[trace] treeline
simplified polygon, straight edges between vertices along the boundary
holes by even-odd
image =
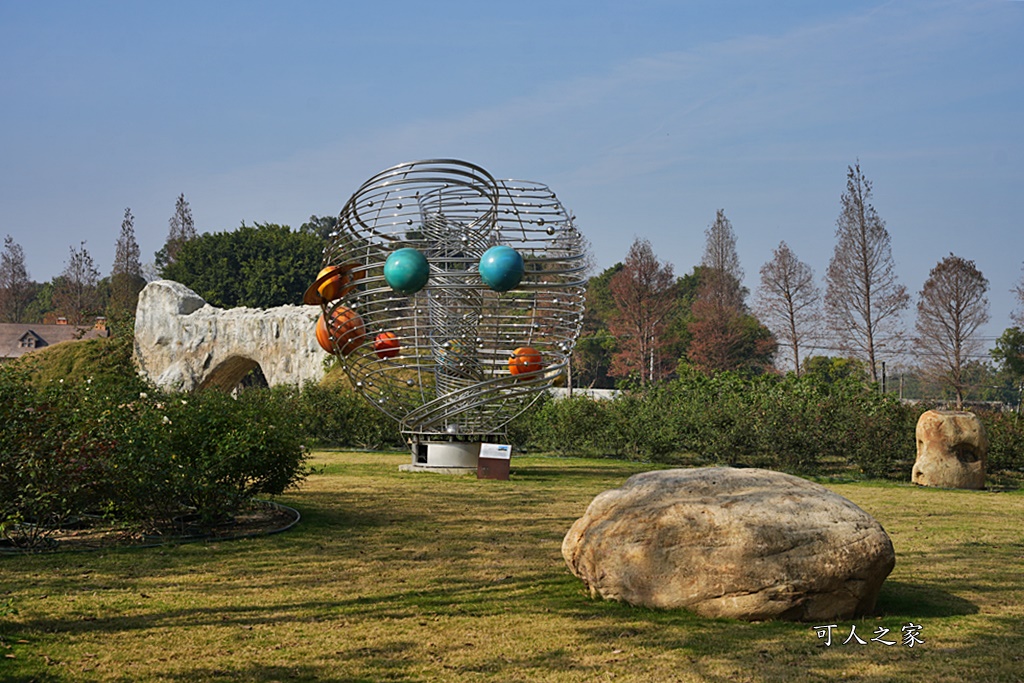
[[[136,307],[138,294],[149,280],[160,278],[177,280],[193,289],[214,306],[225,307],[245,306],[261,308],[301,303],[302,292],[319,269],[326,237],[336,224],[336,218],[313,216],[297,230],[273,223],[242,224],[235,230],[198,234],[188,201],[180,194],[169,222],[167,239],[150,263],[143,264],[135,232],[135,218],[126,207],[115,245],[115,257],[110,273],[103,277],[85,243],[70,247],[64,270],[48,282],[31,280],[23,248],[7,235],[0,256],[0,323],[53,323],[60,317],[72,325],[89,324],[101,315],[116,323],[129,323]]]
[[[750,305],[736,249],[736,235],[723,209],[706,230],[706,245],[700,264],[684,277],[675,277],[671,264],[659,261],[648,240],[636,239],[624,260],[590,279],[584,327],[572,360],[574,385],[604,389],[630,384],[649,385],[695,370],[707,375],[728,371],[749,375],[790,372],[800,376],[811,365],[849,359],[863,380],[900,396],[946,400],[959,407],[969,400],[1018,404],[1024,385],[1024,279],[1015,287],[1021,309],[989,350],[979,330],[990,321],[987,293],[990,284],[974,262],[951,253],[937,263],[918,294],[913,330],[904,329],[903,319],[913,299],[898,279],[886,225],[871,203],[872,186],[857,164],[848,167],[846,190],[841,197],[834,252],[820,288],[813,270],[783,241],[762,266],[754,302]]]

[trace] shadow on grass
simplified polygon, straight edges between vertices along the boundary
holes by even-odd
[[[979,612],[978,606],[971,602],[948,592],[931,586],[911,584],[906,582],[887,580],[882,586],[876,606],[876,613],[882,616],[896,616],[908,618],[940,618],[975,614]]]
[[[255,683],[278,683],[282,681],[315,681],[321,683],[378,683],[382,681],[412,682],[427,680],[421,677],[414,676],[393,666],[391,662],[385,662],[385,671],[377,670],[373,677],[351,676],[339,673],[338,667],[332,666],[301,665],[295,666],[272,666],[254,664],[244,668],[224,669],[205,667],[199,667],[178,673],[162,674],[160,679],[180,682],[206,683],[216,681],[235,681]],[[381,662],[375,660],[367,663],[376,666],[382,666]],[[132,679],[122,679],[127,683]]]

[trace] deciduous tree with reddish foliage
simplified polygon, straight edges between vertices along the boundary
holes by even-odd
[[[635,373],[644,385],[668,375],[675,366],[675,358],[666,357],[664,351],[671,340],[667,333],[672,316],[676,309],[675,280],[671,264],[662,264],[655,255],[649,241],[637,238],[631,246],[622,269],[612,277],[609,287],[616,309],[609,322],[610,331],[618,338],[618,348],[613,357],[610,375],[624,377]]]
[[[770,364],[777,345],[769,330],[747,312],[744,302],[746,292],[741,284],[743,275],[736,250],[736,240],[731,223],[720,208],[705,234],[707,240],[700,273],[700,284],[697,297],[691,309],[691,320],[687,328],[691,338],[687,353],[688,360],[701,371],[707,374],[739,369],[761,372]]]
[[[777,343],[771,332],[752,315],[728,306],[723,306],[710,297],[698,297],[691,310],[692,319],[688,327],[691,337],[686,357],[697,369],[706,374],[714,374],[721,371],[740,370],[760,374],[771,366]]]

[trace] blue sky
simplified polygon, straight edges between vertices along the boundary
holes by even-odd
[[[312,214],[336,214],[353,191],[373,173],[403,161],[441,157],[465,158],[501,177],[545,181],[575,214],[601,269],[622,259],[634,237],[645,237],[678,274],[689,272],[702,256],[705,230],[721,207],[732,222],[748,288],[756,290],[759,269],[782,239],[822,277],[830,259],[847,166],[857,161],[874,186],[874,205],[888,226],[900,280],[915,297],[935,263],[950,252],[974,260],[991,282],[991,337],[1008,326],[1024,254],[1024,2],[1001,0],[930,2],[598,2],[231,2],[0,2],[0,236],[9,234],[25,249],[31,278],[46,281],[62,271],[70,247],[82,240],[107,275],[124,209],[131,206],[144,262],[163,244],[177,194],[185,193],[200,231],[232,230],[244,220],[300,225]]]

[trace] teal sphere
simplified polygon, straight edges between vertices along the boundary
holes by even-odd
[[[478,269],[481,278],[488,287],[497,292],[504,292],[515,288],[520,282],[524,273],[524,261],[521,255],[511,247],[501,245],[492,247],[485,252],[480,260]]]
[[[406,247],[397,250],[390,254],[384,264],[383,272],[386,282],[395,292],[405,295],[411,295],[422,289],[426,284],[429,277],[429,265],[425,256],[419,251],[413,248]]]

